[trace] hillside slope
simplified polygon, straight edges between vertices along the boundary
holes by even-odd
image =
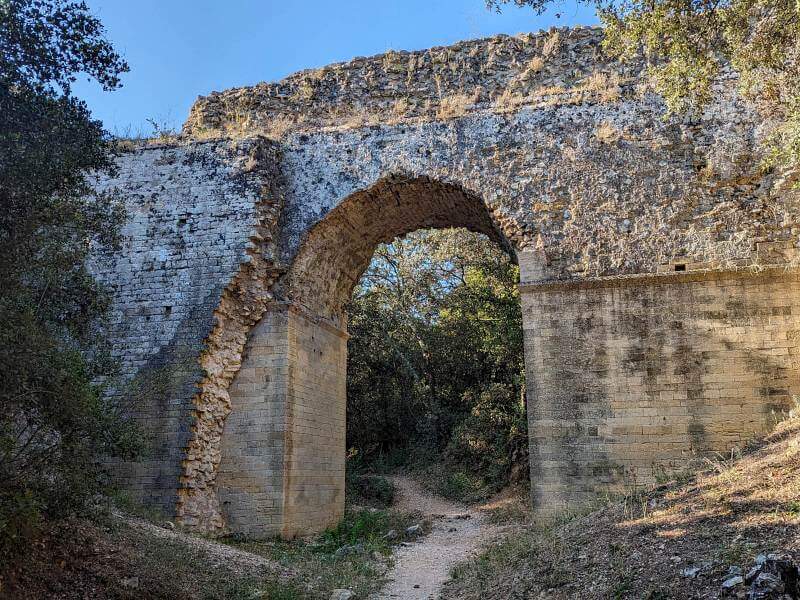
[[[730,577],[747,574],[758,556],[776,552],[791,559],[796,565],[800,559],[800,419],[794,418],[781,424],[773,433],[741,457],[707,462],[703,470],[681,482],[675,480],[643,494],[632,494],[587,515],[547,525],[519,525],[479,557],[456,568],[443,596],[448,600],[536,598],[683,598],[746,597],[747,585]]]
[[[103,599],[240,600],[328,600],[335,589],[348,588],[362,599],[379,589],[392,562],[392,551],[404,543],[424,539],[430,528],[418,515],[385,510],[355,508],[347,511],[344,521],[336,528],[316,537],[289,541],[272,540],[248,541],[229,538],[218,540],[207,539],[174,528],[162,520],[158,524],[116,511],[49,525],[36,540],[8,565],[0,558],[0,600],[99,600]],[[402,532],[414,524],[420,525],[412,536]],[[395,530],[394,536],[386,537],[389,530]]]

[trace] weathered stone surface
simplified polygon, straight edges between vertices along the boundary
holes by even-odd
[[[388,52],[384,54],[304,71],[277,82],[213,93],[194,104],[183,131],[192,136],[261,131],[279,135],[287,130],[382,124],[388,121],[439,120],[489,108],[497,112],[512,111],[521,104],[540,105],[604,101],[635,93],[641,82],[638,77],[642,65],[635,61],[622,66],[604,56],[599,49],[601,30],[597,28],[580,27],[572,29],[562,28],[534,34],[504,35],[415,52]]]
[[[207,358],[216,342],[211,333],[228,321],[223,291],[236,289],[238,274],[246,270],[256,249],[261,263],[270,259],[269,238],[280,204],[263,197],[264,173],[274,162],[268,158],[270,145],[254,140],[233,144],[206,143],[153,148],[120,157],[116,176],[97,181],[97,190],[117,195],[125,204],[128,214],[121,251],[98,252],[90,267],[111,289],[114,295],[109,325],[113,353],[122,365],[122,385],[117,393],[133,398],[132,414],[149,436],[146,461],[117,465],[116,474],[144,500],[161,506],[167,514],[175,514],[179,481],[184,470],[194,474],[209,473],[218,457],[211,453],[201,458],[185,451],[195,437],[208,435],[204,422],[225,418],[225,390],[219,389],[220,402],[209,400],[197,411],[193,403],[199,382],[218,382],[223,367],[214,367]],[[257,170],[250,166],[255,157],[263,157]],[[256,285],[269,285],[260,273]],[[239,334],[244,345],[246,330]]]
[[[534,504],[553,511],[595,497],[599,485],[621,491],[628,484],[648,485],[702,457],[740,446],[751,436],[766,433],[793,408],[800,384],[796,361],[800,350],[796,340],[800,327],[800,299],[796,292],[800,275],[767,269],[759,274],[736,272],[695,272],[526,286],[522,288],[531,460],[531,491]]]
[[[118,194],[130,213],[121,252],[98,251],[92,269],[115,290],[111,329],[115,353],[125,366],[122,393],[136,399],[132,413],[152,436],[151,454],[142,463],[118,465],[115,473],[144,499],[159,504],[183,524],[210,531],[228,528],[252,535],[293,535],[326,527],[342,513],[347,299],[378,243],[423,227],[464,227],[487,234],[519,261],[522,274],[534,502],[541,508],[563,506],[630,481],[647,483],[658,469],[678,468],[693,456],[727,449],[768,428],[798,394],[796,363],[800,308],[795,300],[796,274],[783,268],[796,262],[798,198],[778,175],[758,173],[757,143],[765,126],[735,96],[730,75],[719,81],[714,102],[699,116],[665,118],[662,101],[650,92],[639,63],[613,65],[599,50],[600,31],[587,28],[474,41],[418,53],[392,53],[295,75],[282,82],[214,94],[197,102],[184,129],[185,137],[168,146],[144,147],[119,158],[119,174],[96,182],[98,189]]]

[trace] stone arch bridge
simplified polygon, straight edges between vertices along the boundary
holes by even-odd
[[[556,510],[631,483],[643,484],[699,455],[725,451],[767,430],[792,407],[799,387],[800,301],[796,290],[797,198],[786,177],[758,171],[757,145],[767,126],[734,95],[732,74],[719,80],[714,101],[701,114],[666,118],[660,98],[652,92],[638,62],[614,64],[600,51],[600,30],[581,28],[474,41],[418,52],[394,52],[300,73],[280,82],[232,90],[198,99],[179,138],[149,141],[121,153],[114,176],[97,177],[96,189],[124,200],[129,214],[120,250],[97,249],[90,267],[114,292],[109,331],[124,374],[115,392],[132,400],[130,412],[148,434],[148,454],[138,463],[115,463],[113,471],[137,496],[201,531],[291,536],[328,527],[343,515],[347,325],[343,305],[378,244],[420,228],[463,227],[487,234],[520,262],[529,412],[532,503],[539,510]]]

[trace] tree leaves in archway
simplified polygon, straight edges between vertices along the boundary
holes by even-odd
[[[517,286],[518,269],[500,249],[483,236],[460,230],[420,231],[380,247],[355,292],[350,307],[348,381],[348,447],[355,448],[360,460],[402,463],[448,460],[485,481],[493,490],[507,482],[515,460],[524,464],[526,453],[521,311]]]

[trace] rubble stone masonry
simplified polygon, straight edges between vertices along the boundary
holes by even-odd
[[[289,537],[325,528],[340,519],[343,510],[347,300],[377,245],[420,228],[463,227],[488,235],[520,263],[530,426],[532,499],[538,510],[558,509],[631,484],[645,484],[708,453],[729,451],[768,429],[795,405],[800,308],[797,299],[798,196],[786,174],[759,170],[759,143],[771,126],[736,98],[734,72],[719,78],[713,102],[699,114],[667,116],[636,60],[620,66],[602,54],[599,29],[577,28],[513,37],[501,36],[417,52],[393,52],[294,75],[281,82],[236,89],[197,99],[180,138],[141,145],[117,158],[117,173],[97,178],[96,189],[119,197],[129,212],[121,250],[97,249],[90,267],[115,294],[108,331],[124,371],[114,393],[130,402],[130,414],[148,434],[149,452],[140,462],[113,465],[116,476],[141,498],[199,530]]]

